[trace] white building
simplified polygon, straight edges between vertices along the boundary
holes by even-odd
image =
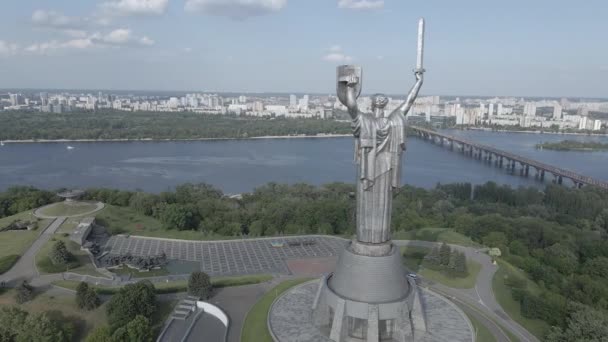
[[[282,105],[267,105],[266,108],[266,112],[274,114],[278,116],[285,116],[288,112],[286,106]]]
[[[498,103],[497,106],[497,116],[500,116],[504,114],[503,109],[503,105],[502,103]]]
[[[587,129],[588,124],[588,120],[589,121],[587,116],[583,116],[580,118],[579,125],[579,129],[583,130]]]
[[[290,94],[290,99],[289,106],[291,109],[295,109],[297,106],[297,99],[296,95],[292,94],[291,96]]]
[[[490,103],[488,107],[488,117],[491,117],[494,113],[494,104],[492,103]]]
[[[555,120],[563,119],[562,118],[562,107],[561,105],[556,103],[554,106],[553,114],[552,118]]]
[[[602,122],[600,120],[596,120],[594,121],[593,130],[601,130],[601,126]]]
[[[524,116],[528,116],[532,117],[536,115],[536,106],[534,103],[526,102],[524,106],[524,108],[523,112]],[[526,127],[528,126],[523,126]]]

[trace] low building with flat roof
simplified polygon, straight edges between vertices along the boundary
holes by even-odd
[[[84,217],[80,222],[74,231],[70,235],[70,239],[75,242],[82,246],[85,244],[86,240],[92,229],[95,223],[95,217]]]

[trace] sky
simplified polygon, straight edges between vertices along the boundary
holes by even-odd
[[[425,82],[421,93],[428,95],[533,96],[558,97],[608,97],[608,1],[521,0],[499,1],[475,0],[446,1],[374,0],[2,0],[0,7],[0,88],[25,88],[211,91],[230,92],[335,93],[335,66],[342,64],[357,64],[363,67],[363,93],[406,94],[414,81],[412,70],[415,66],[417,18],[424,17],[426,21],[425,60]]]

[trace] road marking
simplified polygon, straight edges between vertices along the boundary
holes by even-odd
[[[480,300],[478,300],[480,304],[481,304],[487,308],[487,306],[483,301],[478,291],[477,286],[476,284],[475,287],[475,291],[479,299]]]

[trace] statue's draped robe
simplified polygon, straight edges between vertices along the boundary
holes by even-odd
[[[378,118],[366,113],[360,113],[352,120],[353,133],[356,139],[355,148],[355,159],[358,165],[357,195],[357,240],[366,243],[382,243],[390,240],[390,228],[393,190],[399,187],[401,175],[401,156],[406,147],[405,118],[398,111],[388,117]]]

